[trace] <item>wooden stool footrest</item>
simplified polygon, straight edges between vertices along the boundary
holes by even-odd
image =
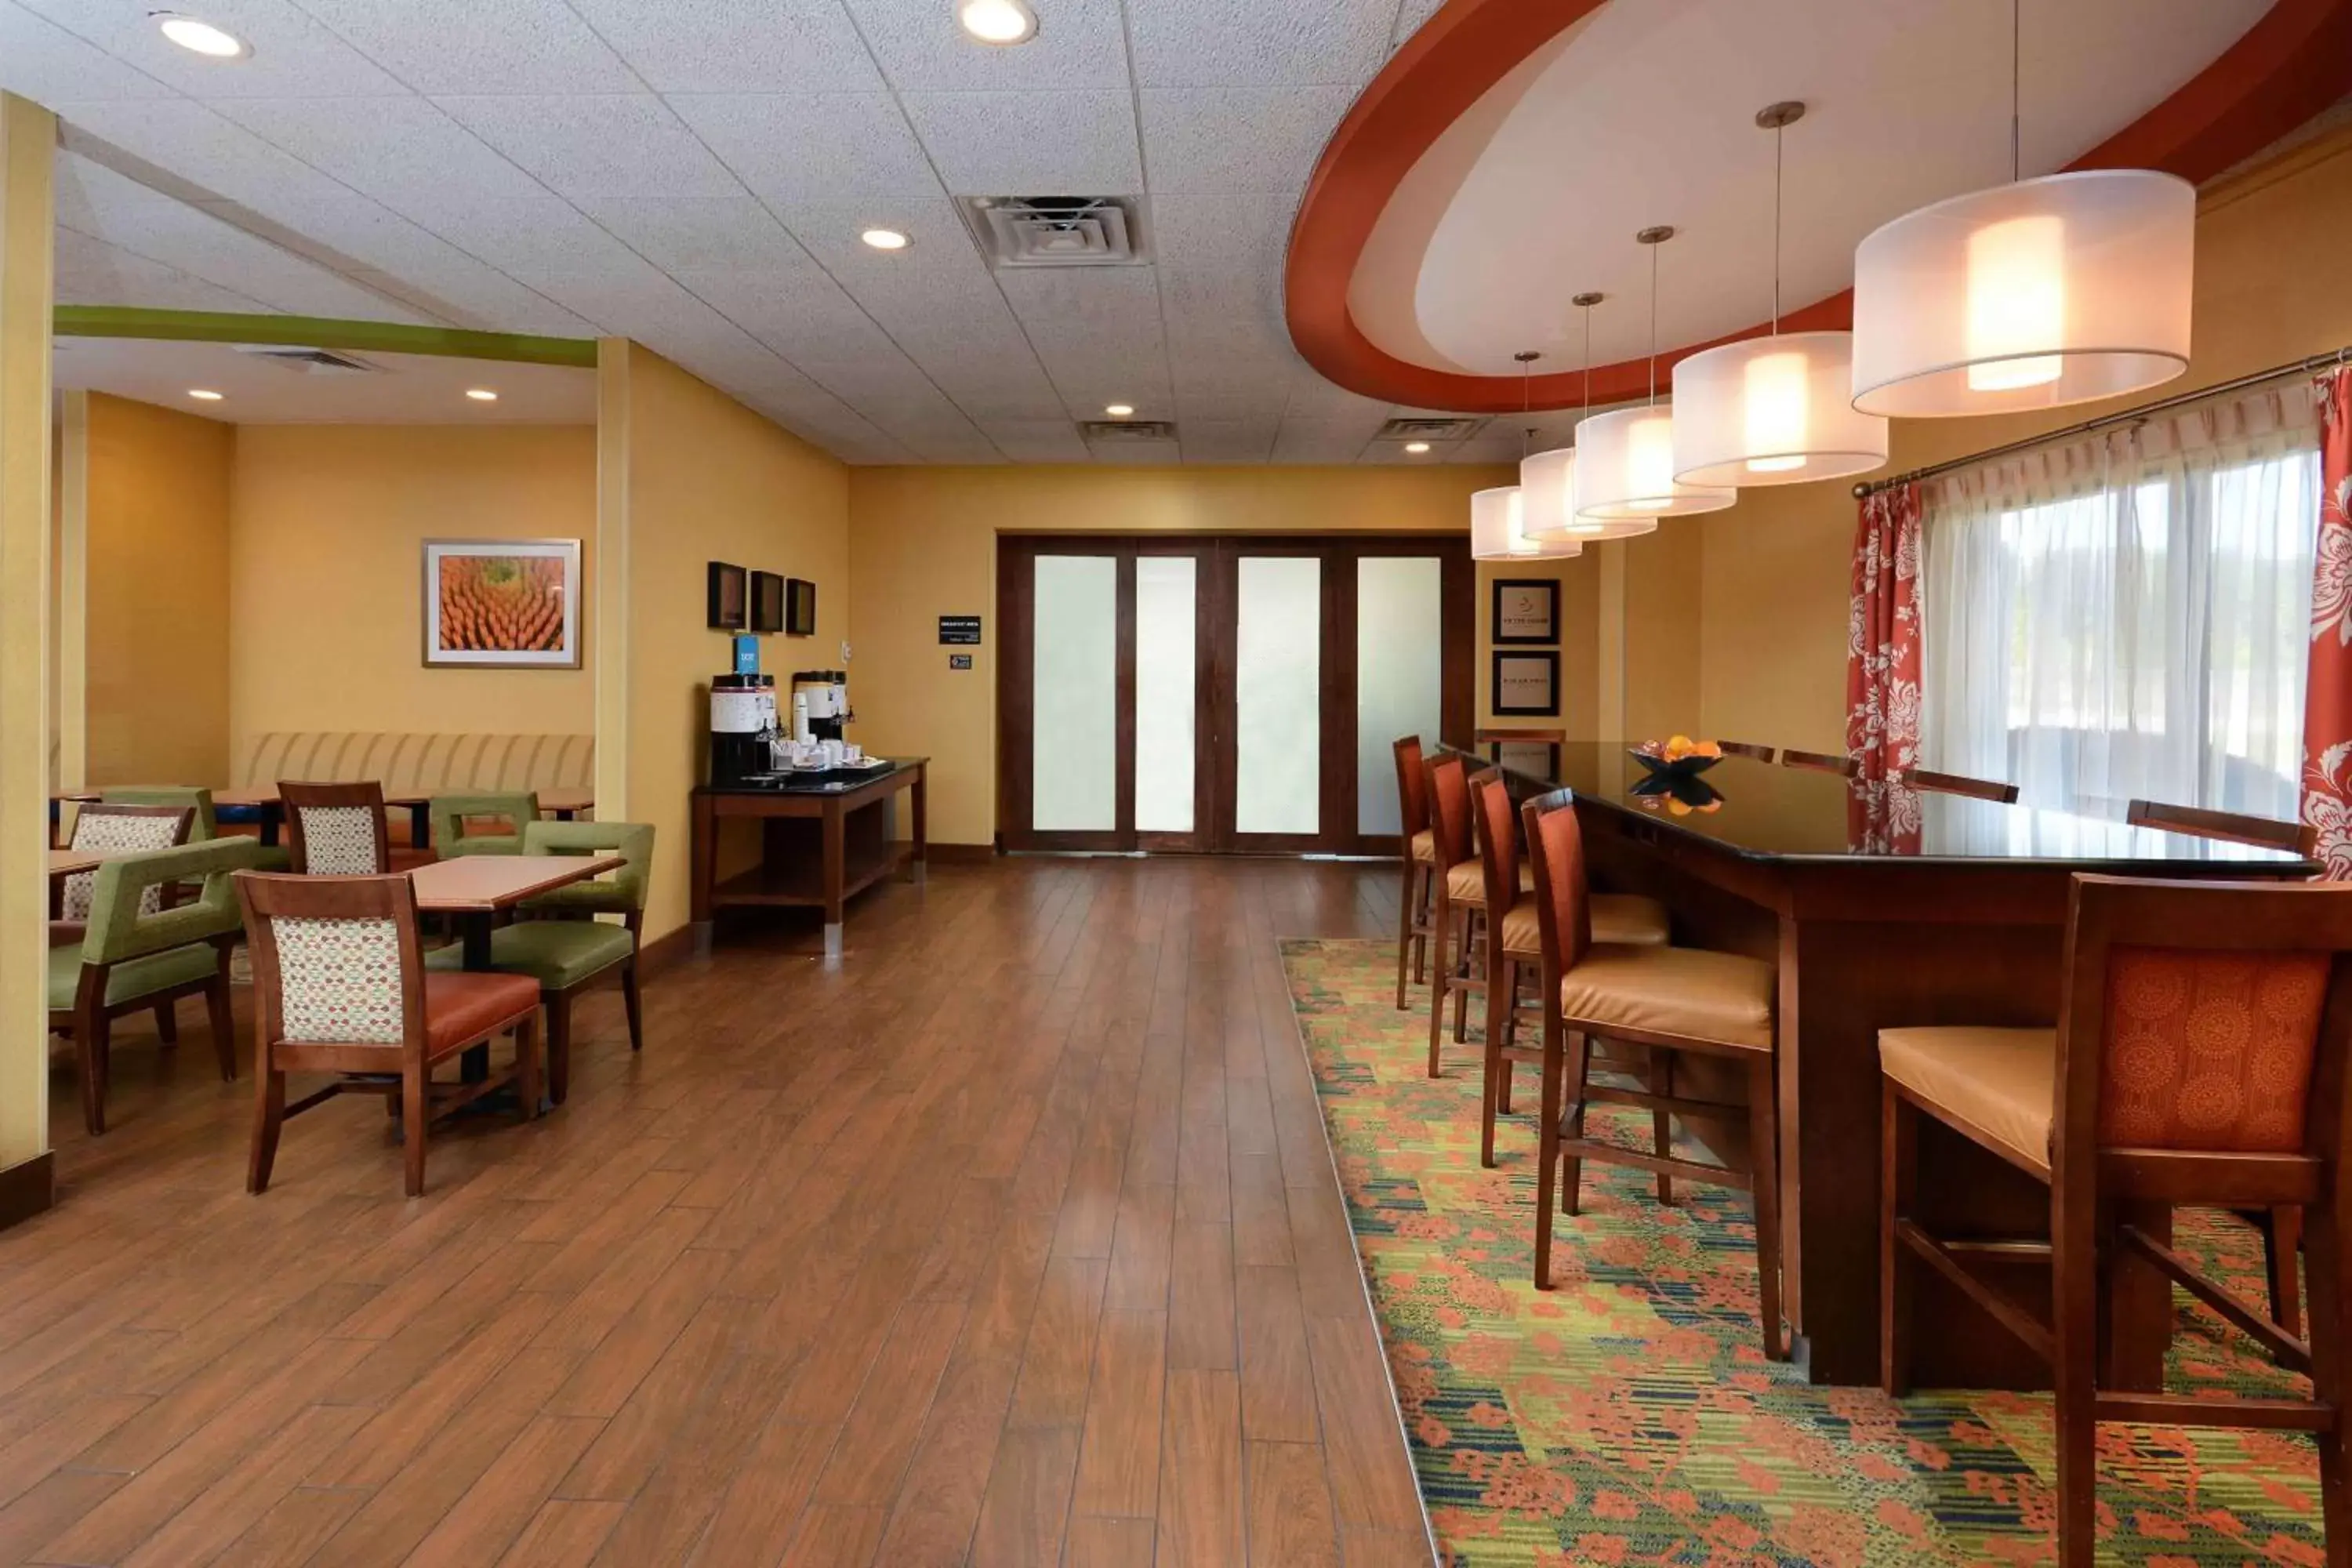
[[[2338,1415],[2335,1406],[2311,1401],[2223,1397],[2100,1391],[2095,1397],[2098,1420],[2165,1426],[2197,1426],[2324,1432],[2335,1429]]]
[[[1563,1135],[1559,1142],[1559,1154],[1569,1159],[1587,1158],[1635,1167],[1658,1174],[1673,1176],[1743,1190],[1753,1190],[1753,1174],[1747,1170],[1641,1152],[1617,1144],[1584,1137]]]
[[[1906,1218],[1898,1218],[1894,1225],[1894,1235],[1985,1310],[2044,1361],[2055,1363],[2055,1341],[2052,1329],[2014,1299],[1968,1268],[1955,1250]],[[1970,1249],[1985,1255],[1993,1245],[2002,1247],[2004,1255],[2015,1255],[2016,1244],[1978,1244]]]

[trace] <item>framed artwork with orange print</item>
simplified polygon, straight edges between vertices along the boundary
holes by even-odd
[[[423,580],[423,657],[426,667],[579,668],[583,662],[580,635],[581,543],[578,540],[497,541],[425,540]]]

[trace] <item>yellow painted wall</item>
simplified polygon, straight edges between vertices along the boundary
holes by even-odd
[[[1014,467],[1011,468],[856,468],[850,474],[854,737],[871,751],[931,755],[929,837],[938,843],[986,844],[994,836],[996,595],[994,543],[997,533],[1063,530],[1089,532],[1413,531],[1466,531],[1470,493],[1515,479],[1509,470],[1482,468],[1206,468]],[[938,616],[982,614],[986,633],[971,671],[951,671],[936,635]],[[1486,718],[1486,577],[1480,577],[1479,717]]]
[[[2132,397],[2034,416],[1895,423],[1890,472],[1944,461],[2154,398],[2185,392],[2352,342],[2352,132],[2339,132],[2200,194],[2191,367],[2175,383]],[[1739,739],[1817,749],[1843,748],[1849,574],[1856,512],[1848,484],[1827,483],[1747,492],[1736,508],[1664,530],[1696,529],[1704,542],[1695,599],[1701,607],[1700,707],[1707,729]]]
[[[658,829],[646,935],[658,938],[687,920],[690,790],[701,782],[708,730],[707,682],[732,666],[730,635],[706,629],[707,562],[715,559],[815,582],[819,621],[814,637],[767,637],[762,667],[785,678],[799,668],[835,668],[850,622],[849,471],[845,466],[639,345],[627,346],[625,462],[630,542],[627,802],[629,816]],[[739,843],[721,864],[722,875],[742,858]]]
[[[593,581],[596,480],[594,429],[584,426],[242,426],[236,428],[230,558],[230,731],[240,756],[253,737],[276,731],[324,731],[587,733],[594,730],[593,681],[588,669],[427,669],[422,663],[422,542],[428,538],[582,540],[584,578]],[[583,581],[583,643],[593,645],[593,591]]]
[[[235,439],[234,426],[139,402],[93,393],[87,403],[87,783],[226,782],[229,767],[231,474]]]

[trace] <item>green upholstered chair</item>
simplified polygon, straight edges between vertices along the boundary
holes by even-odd
[[[100,790],[101,804],[178,807],[192,809],[194,817],[185,842],[195,843],[209,841],[222,837],[220,822],[211,789],[194,786],[109,786]],[[287,868],[288,856],[282,846],[265,846],[254,868],[280,872]]]
[[[129,1012],[156,1007],[161,1020],[183,995],[204,995],[224,1080],[236,1076],[227,956],[243,926],[231,874],[252,867],[261,847],[252,840],[234,837],[122,855],[95,870],[91,905],[80,942],[50,948],[47,987],[50,1029],[71,1037],[77,1047],[87,1128],[93,1136],[105,1132],[105,1100],[110,1074],[110,1031],[112,1019]],[[150,889],[183,883],[202,884],[194,900],[159,909],[148,896]]]
[[[534,792],[435,795],[428,805],[433,848],[443,858],[466,855],[521,853],[524,828],[539,820],[538,798]],[[467,831],[481,828],[489,824],[489,831]]]
[[[547,1058],[549,1093],[560,1104],[567,1095],[572,1001],[583,992],[616,981],[622,992],[633,1051],[642,1048],[642,1018],[637,967],[638,943],[656,833],[651,826],[619,823],[530,821],[524,826],[521,852],[528,855],[619,855],[626,865],[604,878],[572,884],[530,900],[520,908],[523,918],[491,933],[491,966],[494,971],[527,975],[538,981],[548,1013]],[[428,971],[460,968],[463,955],[448,946],[425,956]]]

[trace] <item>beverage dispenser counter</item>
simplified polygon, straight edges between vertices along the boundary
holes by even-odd
[[[893,758],[864,773],[785,773],[763,780],[702,786],[693,793],[691,840],[691,912],[698,954],[709,952],[719,910],[762,907],[822,908],[825,956],[840,956],[845,904],[857,893],[894,872],[918,883],[923,879],[926,852],[926,757]],[[892,837],[892,807],[901,791],[908,796],[911,838],[900,841]],[[723,825],[742,818],[757,823],[755,857]]]

